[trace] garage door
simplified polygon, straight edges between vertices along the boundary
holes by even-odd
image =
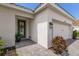
[[[53,37],[57,36],[61,36],[65,38],[66,39],[67,39],[71,38],[72,34],[71,36],[71,29],[70,25],[69,25],[62,23],[57,22],[53,22]]]

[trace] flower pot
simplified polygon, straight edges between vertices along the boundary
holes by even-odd
[[[17,37],[16,38],[16,42],[20,42],[21,40],[21,38]]]

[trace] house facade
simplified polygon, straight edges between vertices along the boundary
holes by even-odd
[[[48,48],[52,47],[52,42],[51,42],[54,37],[57,36],[61,36],[65,39],[71,39],[72,37],[72,33],[73,29],[72,25],[73,25],[74,18],[66,12],[56,4],[52,3],[53,4],[47,3],[46,4],[42,4],[34,11],[27,9],[17,6],[14,4],[0,4],[0,35],[5,41],[6,39],[7,44],[6,42],[6,47],[16,46],[15,45],[15,35],[18,31],[22,33],[24,33],[22,34],[26,37],[24,38],[29,38],[35,42],[36,42],[42,46],[46,48]]]

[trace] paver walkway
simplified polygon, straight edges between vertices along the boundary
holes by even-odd
[[[41,46],[37,44],[32,44],[34,45],[31,45],[24,47],[16,49],[17,53],[21,56],[55,56],[55,53],[54,55],[53,51],[46,49]]]
[[[55,54],[51,49],[47,49],[37,44],[31,44],[33,45],[24,46],[16,49],[18,55],[23,56],[59,56]],[[71,45],[70,43],[68,47],[68,53],[67,54],[65,53],[61,54],[64,56],[66,55],[73,56],[79,56],[79,40],[70,40]],[[26,43],[29,42],[28,40]],[[24,40],[24,42],[25,42],[25,41]],[[22,42],[22,44],[23,44],[23,43]]]

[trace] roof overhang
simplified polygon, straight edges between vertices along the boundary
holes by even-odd
[[[5,3],[1,3],[0,5],[11,8],[22,11],[27,13],[34,14],[35,14],[40,11],[50,6],[52,7],[50,8],[54,8],[60,12],[64,15],[73,20],[74,22],[75,18],[73,17],[61,8],[56,4],[54,3],[43,3],[33,12],[32,10],[26,9],[19,7],[14,4]]]
[[[18,10],[28,13],[33,14],[33,11],[28,9],[25,9],[15,5],[16,4],[5,3],[1,3],[0,5],[7,7]]]

